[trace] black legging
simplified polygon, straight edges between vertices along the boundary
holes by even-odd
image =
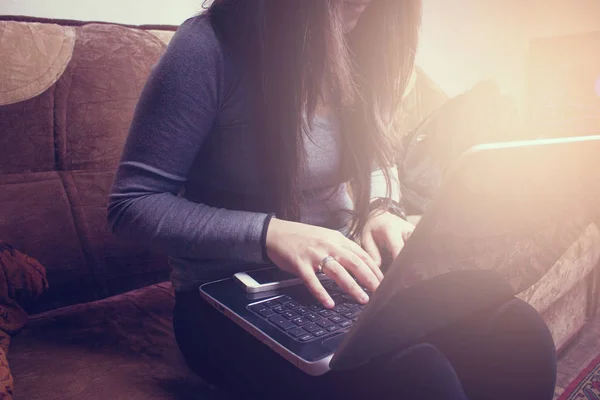
[[[553,397],[556,374],[556,360],[554,343],[547,327],[537,312],[525,302],[514,299],[448,327],[428,337],[420,343],[398,352],[381,357],[352,371],[332,371],[320,377],[313,377],[306,375],[225,317],[202,300],[198,292],[177,293],[174,317],[174,329],[179,346],[191,368],[210,383],[231,393],[238,398],[264,399],[277,398],[329,399],[348,398],[426,400],[549,400]]]

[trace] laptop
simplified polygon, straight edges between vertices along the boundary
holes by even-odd
[[[366,306],[359,305],[332,281],[322,281],[337,305],[331,311],[320,306],[301,284],[265,293],[249,294],[232,278],[206,283],[199,288],[203,298],[257,339],[308,374],[318,376],[330,371],[354,368],[390,351],[417,343],[430,334],[471,314],[500,304],[539,280],[569,246],[600,213],[600,136],[501,143],[476,146],[467,152],[448,173],[438,194],[430,204],[402,251],[387,270],[383,281]]]

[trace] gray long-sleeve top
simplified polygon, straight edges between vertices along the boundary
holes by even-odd
[[[265,201],[257,161],[256,132],[249,128],[251,98],[241,76],[241,66],[228,58],[207,17],[197,16],[184,22],[174,36],[165,53],[153,69],[140,97],[109,198],[108,219],[112,231],[120,237],[144,243],[151,249],[168,254],[172,268],[171,279],[176,291],[196,290],[201,283],[264,263],[261,235],[268,213],[245,211]],[[305,145],[308,158],[301,182],[302,197],[301,222],[342,230],[347,227],[349,215],[346,211],[353,208],[345,183],[339,181],[340,151],[339,130],[334,119],[318,115]],[[380,170],[373,173],[372,197],[385,197],[386,191]],[[394,198],[399,199],[398,185],[395,185]]]

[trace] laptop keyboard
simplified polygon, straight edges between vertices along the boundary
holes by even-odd
[[[295,340],[301,342],[308,342],[318,339],[322,339],[335,333],[348,331],[357,319],[364,307],[356,302],[352,297],[344,293],[335,282],[326,282],[322,285],[328,290],[336,305],[333,309],[328,309],[315,302],[303,302],[297,298],[286,295],[247,306],[248,309]]]

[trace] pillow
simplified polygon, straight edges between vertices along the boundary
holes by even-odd
[[[13,387],[13,380],[7,359],[7,354],[11,336],[17,333],[27,323],[28,316],[21,305],[34,300],[48,287],[45,268],[36,260],[18,251],[8,244],[0,240],[0,399],[12,399]]]
[[[34,97],[44,92],[58,80],[65,70],[72,56],[75,42],[75,30],[71,27],[66,27],[54,24],[29,23],[10,21],[1,21],[0,26],[0,59],[4,60],[0,66],[0,105],[14,104]]]

